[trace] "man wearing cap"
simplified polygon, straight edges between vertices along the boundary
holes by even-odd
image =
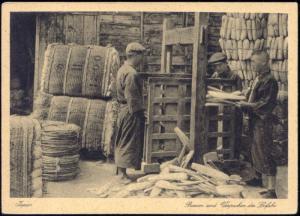
[[[271,155],[271,151],[273,147],[272,131],[273,119],[272,111],[276,105],[278,90],[278,83],[270,72],[269,65],[269,55],[264,51],[255,51],[252,55],[251,60],[253,68],[258,75],[255,79],[250,89],[246,94],[247,102],[242,101],[239,103],[244,112],[248,112],[250,117],[250,125],[252,142],[251,145],[251,154],[254,168],[257,172],[257,179],[247,182],[249,184],[262,186],[262,175],[265,175],[267,180],[267,191],[264,195],[264,198],[276,198],[275,187],[276,164]]]
[[[215,53],[210,57],[208,61],[208,65],[213,67],[214,71],[215,71],[211,77],[212,78],[220,78],[231,79],[235,80],[236,90],[242,91],[242,81],[240,77],[236,74],[231,71],[226,61],[227,58],[226,55],[221,52],[216,52],[218,53]]]
[[[126,173],[126,169],[129,168],[140,169],[143,149],[144,127],[144,123],[145,119],[144,115],[142,87],[142,82],[137,70],[143,61],[143,57],[145,49],[141,44],[135,42],[127,45],[126,52],[127,59],[118,71],[117,74],[116,84],[117,92],[117,98],[121,108],[118,115],[116,140],[115,143],[115,161],[117,168],[117,172],[121,171],[121,178],[126,181],[130,180]]]

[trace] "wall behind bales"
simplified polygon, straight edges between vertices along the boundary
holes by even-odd
[[[44,53],[48,44],[53,43],[64,43],[62,44],[74,43],[82,45],[97,45],[106,46],[110,44],[117,49],[120,54],[121,61],[125,61],[125,49],[127,44],[134,41],[141,42],[147,49],[147,61],[148,65],[147,72],[159,72],[161,59],[162,25],[164,18],[170,18],[174,20],[177,27],[190,26],[194,24],[194,13],[170,12],[166,13],[148,12],[101,12],[97,13],[42,13],[37,16],[36,29],[35,89],[35,93],[39,89],[41,74],[44,58]],[[172,72],[180,72],[191,73],[191,67],[192,51],[191,47],[184,47],[176,45],[173,50],[173,63]],[[208,33],[209,38],[208,47],[208,57],[214,52],[221,50],[218,43],[219,34],[220,30],[222,13],[214,13],[210,15]]]

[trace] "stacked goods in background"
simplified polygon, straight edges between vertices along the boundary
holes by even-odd
[[[62,122],[48,121],[42,121],[41,126],[42,131],[41,134],[42,158],[43,164],[43,179],[47,181],[56,181],[69,180],[75,178],[79,171],[79,136],[80,128],[74,124],[67,124]]]
[[[274,156],[278,165],[283,165],[287,163],[288,129],[288,14],[272,13],[268,15],[268,29],[267,50],[270,56],[270,66],[271,72],[275,78],[278,82],[279,90],[277,101],[277,105],[273,111],[274,115],[278,117],[279,121],[275,124],[273,128],[274,150],[272,153]]]
[[[44,186],[42,180],[42,153],[40,139],[41,134],[41,130],[40,125],[38,121],[27,117],[15,116],[11,116],[10,119],[10,197],[42,197],[43,191]]]
[[[243,81],[243,89],[249,87],[257,75],[252,69],[250,58],[254,50],[262,50],[266,48],[267,44],[267,35],[268,37],[267,28],[267,15],[263,13],[228,13],[222,16],[222,25],[220,31],[220,37],[219,42],[223,53],[226,54],[228,63],[231,70],[239,75]]]
[[[118,103],[114,100],[106,101],[98,99],[90,99],[78,97],[58,96],[53,96],[53,95],[40,92],[35,101],[35,106],[36,108],[32,114],[33,117],[37,119],[44,120],[59,121],[67,123],[72,123],[77,125],[81,128],[79,140],[80,146],[80,150],[83,155],[88,152],[97,152],[97,158],[101,157],[103,152],[106,157],[113,155],[114,133],[116,128],[116,124],[118,112]]]
[[[70,44],[66,45],[62,44],[49,44],[45,54],[44,64],[42,73],[41,90],[46,93],[57,95],[76,96],[94,98],[104,98],[111,97],[112,91],[115,87],[114,81],[120,63],[118,52],[112,47],[107,47],[87,45],[85,46]]]

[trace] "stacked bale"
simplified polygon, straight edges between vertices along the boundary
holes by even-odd
[[[77,125],[81,128],[79,140],[81,152],[100,152],[105,154],[105,156],[109,156],[113,154],[114,133],[116,128],[116,124],[118,112],[118,104],[116,100],[107,101],[95,99],[90,99],[77,97],[59,96],[54,96],[40,92],[35,101],[35,109],[32,115],[35,118],[42,120],[60,121],[67,123],[72,123]]]
[[[106,148],[112,149],[113,145],[113,132],[115,129],[117,110],[117,106],[106,106],[106,104],[115,104],[116,90],[116,75],[120,65],[119,53],[111,46],[103,46],[67,44],[69,45],[54,43],[47,46],[42,73],[42,80],[41,89],[34,101],[34,112],[30,115],[34,118],[46,120],[61,121],[67,123],[73,123],[81,127],[80,135],[81,151],[83,157],[94,157],[98,158],[102,156],[101,147],[105,147],[105,154],[111,154],[111,150],[107,150]],[[103,125],[105,121],[107,125]]]
[[[40,125],[38,121],[28,117],[15,116],[11,116],[10,119],[10,197],[42,197],[43,193],[42,170],[42,155],[40,139]]]
[[[278,82],[280,91],[287,91],[287,87],[288,81],[287,77],[288,67],[288,24],[287,26],[288,20],[288,14],[283,14],[271,13],[268,17],[268,29],[267,50],[270,56],[270,65],[271,71],[275,78]]]
[[[112,96],[114,87],[114,79],[120,64],[118,52],[112,47],[92,46],[94,45],[86,46],[71,44],[66,45],[54,43],[55,44],[49,44],[45,53],[45,58],[42,73],[42,79],[41,90],[46,93],[57,95],[61,95],[76,96],[94,98],[106,98]]]
[[[278,117],[279,121],[274,126],[273,131],[274,147],[272,153],[278,165],[283,165],[287,163],[287,157],[288,153],[287,149],[288,143],[288,90],[288,14],[272,13],[268,15],[268,29],[267,50],[270,56],[270,66],[271,72],[275,78],[278,82],[279,90],[277,101],[277,105],[272,113]]]
[[[252,69],[250,58],[254,50],[261,50],[266,47],[267,31],[267,18],[266,14],[262,13],[228,13],[222,16],[222,25],[220,31],[220,35],[221,37],[219,41],[222,51],[226,55],[229,66],[233,72],[238,74],[243,81],[243,88],[247,88],[252,83],[256,76],[256,73]]]
[[[48,121],[44,121],[41,125],[42,128],[41,139],[43,167],[43,179],[47,181],[56,181],[69,180],[75,178],[79,171],[79,136],[80,128],[74,124],[67,124],[62,122]]]

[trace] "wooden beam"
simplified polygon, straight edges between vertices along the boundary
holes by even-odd
[[[171,69],[172,61],[172,46],[167,46],[166,43],[166,32],[169,30],[174,28],[175,26],[174,22],[172,20],[168,19],[164,19],[163,24],[163,28],[162,43],[161,62],[161,73],[170,73]]]
[[[194,35],[194,27],[186,27],[184,28],[178,28],[166,31],[165,34],[165,41],[166,45],[173,45],[180,44],[184,45],[188,44],[192,44],[194,40],[193,33]]]
[[[193,46],[193,54],[192,77],[192,91],[191,110],[190,133],[190,137],[191,147],[195,150],[194,159],[195,162],[203,162],[203,155],[209,150],[205,143],[206,136],[205,123],[205,104],[206,94],[205,83],[205,79],[207,68],[207,29],[209,14],[196,12],[195,15],[195,20],[194,39],[196,40]]]
[[[39,73],[39,63],[40,65],[39,59],[40,55],[39,54],[40,36],[40,16],[36,16],[36,26],[35,43],[35,57],[34,74],[34,87],[33,98],[37,98],[36,97],[38,90],[40,78]]]

